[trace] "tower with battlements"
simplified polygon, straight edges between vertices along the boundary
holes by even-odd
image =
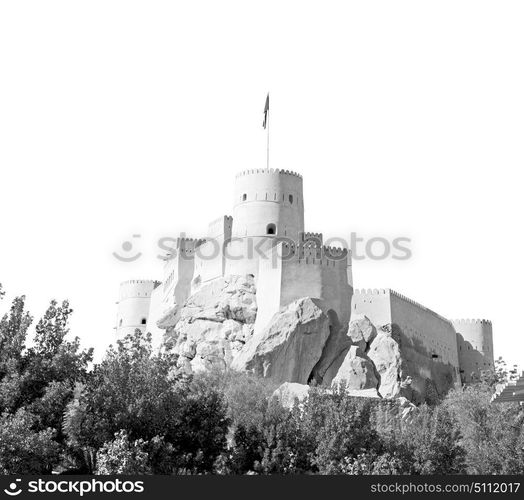
[[[154,290],[160,285],[160,282],[152,280],[130,280],[125,282],[121,283],[117,305],[116,334],[117,339],[121,339],[126,335],[134,332],[137,328],[145,332],[150,313],[151,298]]]
[[[466,383],[475,381],[482,370],[487,370],[494,369],[493,337],[491,321],[483,319],[461,319],[451,321],[457,333],[457,340],[460,371],[462,380]]]

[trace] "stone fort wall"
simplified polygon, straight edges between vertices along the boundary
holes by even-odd
[[[473,381],[477,378],[480,371],[494,368],[493,338],[491,321],[481,319],[461,319],[452,321],[457,334],[457,341],[461,375],[464,382],[468,383]]]
[[[182,238],[178,238],[175,247],[173,254],[167,257],[164,264],[164,268],[163,295],[162,306],[165,310],[177,304],[183,304],[188,297],[191,291],[191,284],[194,274],[196,249],[206,241],[204,239]]]
[[[301,248],[281,242],[267,252],[267,259],[260,260],[257,287],[257,298],[258,310],[255,331],[259,331],[267,325],[273,315],[283,307],[297,299],[307,297],[318,300],[319,306],[326,312],[333,310],[336,314],[340,324],[347,323],[351,312],[350,308],[352,289],[352,285],[348,280],[348,261],[350,257],[347,250],[328,247],[323,247],[323,255],[317,253],[317,249],[303,252]]]
[[[386,289],[377,290],[355,290],[352,303],[352,311],[358,314],[364,314],[377,326],[391,324],[394,334],[399,341],[403,358],[403,378],[412,377],[412,388],[424,397],[428,396],[428,391],[434,389],[438,394],[442,394],[460,381],[460,372],[456,333],[453,325],[450,321],[424,306],[392,290]],[[428,380],[432,381],[433,387],[428,388]]]

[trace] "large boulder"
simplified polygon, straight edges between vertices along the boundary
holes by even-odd
[[[180,316],[181,320],[195,320],[199,319],[222,322],[227,319],[231,319],[248,324],[254,323],[257,311],[255,281],[251,275],[244,276],[230,275],[213,280],[207,284],[202,285],[199,290],[188,298],[181,311]]]
[[[329,386],[339,369],[343,361],[348,350],[352,344],[351,340],[347,334],[347,325],[342,326],[337,323],[330,322],[329,328],[330,332],[328,339],[325,344],[320,359],[313,369],[312,378],[317,385]]]
[[[175,326],[178,320],[178,305],[174,305],[174,306],[170,308],[163,312],[163,313],[157,321],[157,326],[158,328],[166,330],[171,327]]]
[[[348,390],[377,389],[379,382],[376,375],[374,364],[357,345],[351,346],[331,384],[334,387],[343,387]]]
[[[365,355],[377,333],[375,326],[372,323],[365,315],[353,314],[349,324],[332,331],[321,358],[314,372],[316,382],[325,386],[328,386],[332,384],[340,370],[342,370],[341,375],[335,383],[338,386],[341,380],[351,373],[350,366],[355,364],[354,369],[371,373],[375,371],[369,369],[370,361]],[[358,347],[360,352],[364,355],[365,361],[353,360],[355,351],[349,352],[352,346]],[[360,369],[356,365],[359,362],[363,365]],[[349,356],[348,359],[344,366],[344,360]],[[348,385],[352,386],[354,385],[351,381]],[[368,383],[372,385],[371,379]]]
[[[348,329],[348,336],[352,342],[354,344],[359,346],[362,352],[366,352],[368,350],[369,346],[377,334],[377,330],[367,316],[360,314],[353,314]]]
[[[390,398],[398,396],[401,390],[402,378],[402,360],[399,340],[393,333],[391,325],[384,325],[378,332],[371,345],[367,354],[369,358],[373,363],[380,379],[379,391],[382,397],[386,398]]]
[[[188,373],[209,370],[215,368],[223,369],[228,367],[247,341],[253,334],[257,308],[256,303],[256,291],[253,278],[249,276],[226,276],[201,286],[197,292],[189,297],[180,311],[180,316],[177,322],[172,326],[174,311],[168,312],[162,320],[167,327],[165,343],[170,345],[174,352],[179,355],[178,366]]]
[[[273,393],[273,397],[277,399],[283,407],[291,409],[297,402],[299,404],[304,402],[308,398],[311,387],[309,385],[296,383],[291,383],[285,382],[278,387]]]
[[[251,371],[260,376],[273,379],[278,382],[291,382],[303,384],[307,384],[314,368],[321,356],[325,344],[329,336],[329,319],[313,300],[309,298],[301,298],[291,303],[285,308],[274,315],[265,329],[249,339],[242,350],[232,363],[233,369]]]

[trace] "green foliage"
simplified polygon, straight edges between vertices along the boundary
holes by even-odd
[[[58,458],[58,443],[53,439],[54,433],[53,429],[35,430],[36,417],[25,410],[21,409],[14,414],[3,413],[0,417],[0,474],[49,474],[51,470],[51,464],[55,463]]]
[[[170,472],[210,472],[216,458],[224,450],[228,428],[227,409],[222,394],[198,380],[193,380],[178,373],[176,369],[176,357],[168,353],[153,354],[150,335],[144,335],[138,330],[132,335],[128,335],[115,349],[111,348],[100,365],[96,366],[87,381],[79,398],[68,406],[65,429],[72,445],[81,446],[86,452],[99,449],[107,442],[111,441],[115,433],[125,429],[130,439],[147,441],[157,439],[153,456],[164,456],[164,463],[151,464],[153,472],[159,467]]]
[[[25,309],[25,296],[14,298],[8,313],[0,321],[0,410],[9,424],[7,428],[13,430],[19,422],[26,422],[28,431],[27,442],[33,440],[35,444],[33,451],[31,446],[18,450],[28,463],[27,470],[33,471],[38,470],[32,462],[46,459],[51,462],[42,462],[39,470],[49,471],[58,459],[58,451],[64,451],[65,446],[61,430],[64,410],[73,397],[75,385],[86,378],[88,364],[92,358],[92,350],[82,351],[77,337],[71,341],[65,339],[69,332],[68,323],[71,312],[68,302],[64,302],[60,305],[53,301],[36,327],[34,346],[26,348],[28,330],[32,322],[32,317]],[[58,450],[57,453],[42,453],[39,444],[44,438],[52,441],[48,449]],[[31,453],[38,458],[31,459]]]
[[[28,329],[32,321],[32,317],[25,309],[25,295],[14,299],[9,312],[4,315],[0,321],[0,380],[9,375],[16,372],[20,369]]]
[[[122,430],[115,434],[115,438],[112,442],[105,443],[97,453],[97,465],[96,474],[147,474],[151,472],[148,466],[148,454],[146,450],[146,443],[142,439],[130,441],[126,431]]]
[[[370,399],[349,397],[344,391],[337,391],[332,395],[313,392],[305,406],[304,416],[309,432],[316,435],[317,444],[313,463],[321,474],[334,474],[343,472],[341,464],[344,459],[354,457],[366,450],[373,450],[379,446],[378,435],[372,424],[372,417],[375,403]]]
[[[456,474],[465,472],[463,463],[464,451],[460,444],[460,431],[455,420],[445,407],[438,406],[434,408],[422,407],[408,424],[404,426],[404,432],[400,443],[409,446],[412,454],[412,473],[427,475],[442,474]]]
[[[473,474],[522,474],[524,470],[524,409],[516,403],[490,404],[493,389],[487,384],[479,384],[471,386],[451,391],[444,402],[445,406],[457,421],[462,436],[460,442],[466,453],[465,459],[467,472]]]
[[[515,367],[508,369],[500,359],[493,370],[482,374],[481,383],[452,391],[442,400],[436,397],[431,406],[420,406],[406,417],[397,403],[349,396],[344,390],[330,392],[312,387],[306,400],[288,409],[272,396],[277,385],[253,375],[226,370],[187,377],[177,370],[177,356],[166,350],[160,353],[153,352],[150,335],[137,331],[108,350],[102,362],[87,370],[92,360],[92,350],[81,350],[78,338],[69,341],[69,321],[72,311],[67,301],[59,304],[54,300],[36,326],[33,346],[26,347],[28,331],[33,318],[25,309],[25,297],[14,298],[9,310],[0,321],[0,474],[40,474],[67,470],[79,473],[118,474],[185,474],[206,473],[231,474],[520,474],[524,472],[524,409],[516,404],[490,404],[495,385],[515,377]],[[5,294],[0,284],[0,300]]]

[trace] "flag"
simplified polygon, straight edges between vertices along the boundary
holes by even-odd
[[[268,92],[267,96],[264,109],[264,113],[263,128],[266,129],[268,116],[269,106],[269,94]]]

